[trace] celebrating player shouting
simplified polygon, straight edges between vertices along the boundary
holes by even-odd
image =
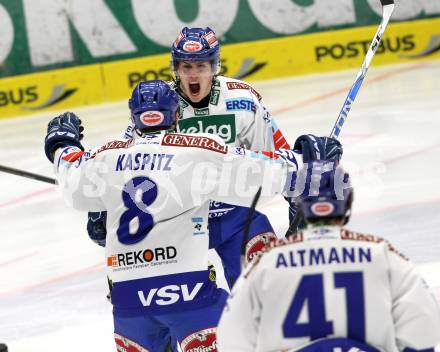
[[[53,119],[49,124],[45,144],[46,155],[55,165],[59,184],[67,203],[80,210],[107,211],[107,235],[105,251],[107,260],[107,273],[112,285],[111,301],[113,305],[115,336],[118,346],[131,351],[164,351],[169,335],[178,340],[183,351],[189,350],[203,341],[216,349],[215,331],[227,294],[210,279],[208,267],[208,250],[209,242],[208,215],[210,199],[246,206],[251,203],[257,188],[262,186],[262,198],[270,198],[291,188],[286,175],[296,171],[296,160],[284,160],[282,154],[275,160],[252,157],[249,152],[228,147],[220,138],[207,134],[182,134],[165,132],[174,128],[179,114],[177,94],[163,81],[143,82],[142,87],[130,102],[135,126],[140,138],[110,142],[85,154],[81,144],[82,133],[81,121],[72,113],[65,113]]]
[[[176,79],[171,85],[178,91],[180,103],[180,116],[177,128],[181,133],[212,133],[222,138],[226,144],[239,148],[243,147],[250,150],[272,152],[280,148],[290,149],[288,144],[265,107],[258,92],[245,82],[220,75],[220,45],[213,31],[209,28],[190,28],[184,27],[172,46],[171,63]],[[246,220],[249,212],[248,208],[228,204],[213,200],[210,207],[210,225],[211,233],[210,248],[215,248],[222,259],[228,283],[232,286],[241,271],[240,254]],[[249,230],[245,259],[249,259],[267,243],[276,239],[272,226],[266,216],[256,211],[253,216]],[[327,154],[326,158],[339,158],[343,150],[337,141],[325,138],[318,139],[301,138],[302,143],[308,144],[308,149],[314,149],[316,145],[324,151],[333,151]],[[101,244],[105,243],[105,215],[93,213],[89,217],[88,229],[90,237]],[[139,135],[132,120],[125,134],[125,138],[135,138]]]

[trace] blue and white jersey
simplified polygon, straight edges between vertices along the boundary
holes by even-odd
[[[139,315],[148,312],[163,313],[212,303],[220,292],[208,277],[208,212],[211,199],[249,207],[258,188],[262,185],[262,199],[269,199],[287,188],[286,174],[296,171],[292,166],[279,160],[255,158],[248,153],[239,154],[232,150],[218,137],[211,135],[162,134],[145,136],[147,138],[113,141],[89,153],[84,153],[75,148],[69,147],[56,151],[55,163],[60,188],[67,203],[79,210],[94,211],[107,211],[106,263],[108,275],[113,284],[112,299],[115,315]]]
[[[249,150],[273,152],[279,149],[290,149],[289,144],[266,107],[260,94],[250,85],[243,81],[223,76],[217,76],[213,83],[210,94],[210,100],[207,107],[199,108],[194,108],[186,98],[180,95],[180,115],[177,128],[180,133],[209,133],[221,137],[226,144],[232,147],[237,147],[238,152],[242,147]],[[210,217],[218,218],[231,212],[235,208],[229,204],[222,204],[216,200],[211,205]],[[138,138],[133,123],[131,119],[124,133],[123,138]],[[169,84],[175,88],[174,81]]]
[[[352,232],[336,226],[310,228],[288,239],[282,240],[243,272],[233,289],[220,321],[217,333],[219,350],[227,352],[238,351],[271,351],[298,350],[319,339],[345,338],[364,343],[380,351],[392,352],[403,351],[433,351],[440,346],[440,311],[438,305],[412,264],[385,241],[378,237]],[[312,346],[304,351],[315,351]]]

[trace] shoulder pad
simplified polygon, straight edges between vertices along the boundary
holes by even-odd
[[[221,77],[223,78],[219,80],[224,83],[225,83],[227,89],[230,90],[236,90],[240,89],[242,90],[246,90],[250,91],[260,102],[262,99],[262,97],[252,86],[245,82],[233,78],[225,77]]]
[[[347,240],[360,241],[374,243],[384,243],[388,249],[390,251],[395,253],[401,257],[406,260],[408,260],[409,259],[398,251],[396,249],[393,245],[386,240],[381,237],[373,235],[368,234],[364,234],[348,230],[342,227],[341,232],[341,239],[343,240]]]

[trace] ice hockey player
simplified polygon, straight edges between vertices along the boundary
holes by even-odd
[[[173,83],[179,93],[180,99],[181,116],[178,127],[179,131],[185,133],[206,132],[218,135],[229,145],[254,151],[265,151],[272,152],[280,148],[291,149],[266,108],[259,93],[250,85],[242,81],[221,75],[220,44],[212,28],[192,28],[184,27],[173,44],[171,51],[171,66],[176,79]],[[245,225],[249,211],[248,207],[240,207],[212,200],[210,208],[210,226],[212,234],[210,246],[216,250],[222,260],[227,281],[232,286],[241,271],[240,257]],[[267,216],[257,211],[253,215],[245,250],[245,260],[247,261],[268,242],[276,240],[276,236]]]
[[[259,93],[248,84],[242,81],[220,75],[220,46],[214,32],[209,28],[190,28],[184,27],[172,46],[171,63],[176,79],[172,84],[179,94],[181,113],[177,129],[183,133],[212,133],[222,138],[228,145],[251,150],[273,152],[277,149],[284,148],[289,149],[289,145],[262,102]],[[241,270],[240,254],[246,220],[249,212],[248,208],[231,205],[212,200],[210,210],[211,248],[215,248],[222,260],[227,280],[230,285],[236,280]],[[256,210],[249,228],[245,257],[247,261],[269,242],[276,239],[273,228],[265,215]],[[336,140],[311,136],[301,136],[295,145],[298,150],[318,148],[327,152],[327,158],[339,159],[343,149]],[[88,227],[89,236],[101,245],[105,243],[105,214],[90,213]],[[132,120],[125,134],[125,138],[134,138],[138,136]],[[321,157],[316,152],[315,158]]]
[[[140,101],[132,102],[135,123],[142,138],[109,142],[91,152],[84,153],[81,141],[83,128],[77,116],[68,112],[53,119],[49,124],[45,144],[46,155],[55,166],[58,182],[66,202],[77,209],[88,211],[107,211],[107,234],[105,250],[108,276],[112,283],[112,295],[115,335],[118,350],[141,351],[163,351],[168,342],[166,338],[170,334],[177,339],[183,352],[203,349],[216,350],[215,331],[227,294],[209,279],[207,254],[209,242],[208,221],[209,201],[213,199],[243,206],[250,204],[258,187],[262,185],[262,198],[267,200],[291,186],[287,174],[296,172],[296,159],[284,159],[280,154],[277,160],[257,158],[247,151],[229,147],[218,137],[206,134],[189,135],[165,132],[175,127],[178,110],[178,95],[163,81],[144,82]]]
[[[309,163],[297,176],[306,185],[300,199],[300,208],[308,225],[305,230],[278,242],[250,266],[238,280],[228,301],[218,327],[218,350],[223,352],[242,351],[272,351],[291,350],[308,352],[321,351],[348,351],[353,347],[365,352],[382,351],[433,351],[440,343],[440,312],[435,300],[422,279],[416,272],[413,265],[385,240],[375,236],[353,232],[342,227],[349,219],[353,197],[353,193],[347,173],[332,162],[320,161]]]

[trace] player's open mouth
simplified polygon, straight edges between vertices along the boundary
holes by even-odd
[[[199,94],[200,90],[200,84],[198,83],[190,83],[189,86],[190,93],[193,95],[195,95]]]

